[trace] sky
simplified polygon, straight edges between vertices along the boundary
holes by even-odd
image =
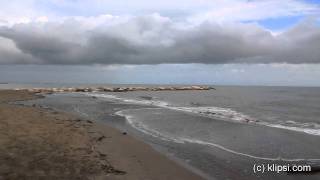
[[[316,0],[164,0],[158,2],[143,0],[130,1],[120,0],[116,1],[106,0],[26,0],[22,1],[14,0],[9,1],[0,0],[0,82],[21,83],[55,83],[59,82],[108,83],[209,84],[234,85],[265,85],[320,86],[320,1]]]

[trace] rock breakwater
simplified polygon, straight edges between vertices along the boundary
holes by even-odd
[[[140,91],[174,91],[195,90],[215,90],[215,88],[208,86],[163,86],[158,87],[76,87],[72,87],[52,88],[28,88],[24,89],[18,88],[14,90],[24,90],[35,93],[47,93],[68,92],[119,92]]]

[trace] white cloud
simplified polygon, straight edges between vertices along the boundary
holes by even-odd
[[[187,19],[194,23],[201,23],[207,21],[221,22],[250,21],[261,20],[270,18],[274,18],[290,16],[315,15],[315,14],[319,15],[320,9],[319,5],[309,4],[301,1],[293,0],[270,0],[252,1],[232,0],[226,1],[222,0],[220,1],[212,1],[212,3],[216,5],[209,10],[204,12],[201,12]]]
[[[37,22],[44,23],[45,23],[49,21],[48,17],[44,16],[39,16],[41,17],[37,17],[35,21]]]
[[[0,25],[5,23],[11,25],[18,23],[27,23],[45,17],[50,20],[55,21],[71,17],[76,18],[91,19],[89,25],[95,21],[100,21],[109,18],[106,14],[113,16],[133,16],[156,13],[173,18],[178,15],[181,21],[188,21],[195,25],[206,21],[223,22],[248,21],[287,16],[304,15],[315,15],[319,16],[320,9],[319,5],[307,3],[299,0],[254,0],[250,1],[246,0],[168,0],[157,1],[139,0],[134,1],[122,0],[115,1],[111,0],[26,0],[22,1],[16,0],[0,1]]]
[[[192,26],[188,26],[157,14],[124,18],[110,15],[98,16],[96,22],[94,17],[82,18],[67,18],[59,22],[33,22],[0,29],[0,36],[11,40],[21,53],[35,58],[28,63],[35,62],[42,64],[149,64],[174,63],[205,63],[209,64],[232,63],[271,63],[276,62],[299,63],[319,63],[320,27],[316,25],[314,20],[308,20],[276,36],[273,35],[268,31],[254,24],[228,23],[219,24],[210,22]],[[26,60],[19,61],[18,56],[9,58],[16,60],[11,63],[26,63]],[[0,57],[0,63],[9,63],[4,57]],[[90,23],[91,19],[96,23]]]
[[[281,1],[271,0],[256,1],[234,0],[186,0],[153,2],[144,0],[136,1],[86,0],[82,1],[74,0],[30,0],[22,1],[13,0],[5,3],[0,1],[0,24],[0,37],[7,39],[14,45],[19,55],[12,57],[15,53],[5,53],[11,55],[12,63],[29,63],[33,62],[53,64],[147,64],[170,63],[268,63],[277,62],[300,63],[319,63],[319,54],[318,48],[320,32],[319,27],[314,25],[313,21],[307,21],[291,29],[275,34],[264,28],[254,23],[243,23],[238,21],[256,20],[281,16],[304,15],[319,12],[319,6],[295,0],[285,0]],[[165,16],[160,14],[176,8],[177,12],[181,10],[187,12],[181,20],[171,16]],[[156,11],[160,12],[144,15],[135,15],[137,10]],[[118,9],[125,10],[128,14],[119,13],[115,15],[110,12]],[[7,63],[3,55],[0,59],[0,63]],[[26,55],[27,59],[18,60],[22,55]],[[96,15],[85,14],[85,8],[91,13]],[[3,46],[3,51],[8,52]]]

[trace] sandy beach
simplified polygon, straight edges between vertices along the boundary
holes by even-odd
[[[51,110],[43,109],[37,106],[31,107],[12,104],[12,102],[31,99],[40,97],[32,93],[25,91],[21,91],[1,90],[0,96],[0,179],[98,179],[157,180],[174,179],[193,180],[202,178],[156,151],[150,146],[140,141],[125,133],[121,132],[102,123],[76,117],[72,115]]]

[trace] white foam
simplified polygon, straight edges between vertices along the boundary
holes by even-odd
[[[84,93],[85,95],[98,97],[110,99],[117,100],[119,100],[126,103],[136,104],[147,105],[162,107],[165,107],[169,106],[169,103],[163,101],[149,100],[141,100],[133,99],[123,98],[113,95],[106,94],[94,93]]]
[[[256,120],[255,120],[249,116],[235,111],[231,109],[227,108],[214,107],[210,106],[211,107],[168,107],[171,109],[181,111],[198,114],[199,115],[207,117],[216,118],[222,119],[225,120],[240,122],[245,122],[247,123],[252,122],[256,122]]]
[[[118,98],[117,96],[113,95],[106,94],[94,93],[83,93],[84,95],[98,97],[110,99],[115,99],[120,100],[123,98]]]
[[[252,118],[248,116],[228,108],[212,107],[214,106],[206,107],[179,107],[170,105],[169,103],[164,101],[150,100],[141,100],[133,99],[121,98],[114,95],[101,94],[91,93],[86,93],[86,95],[94,96],[99,97],[116,100],[119,100],[126,103],[139,104],[144,105],[148,105],[160,107],[173,110],[186,112],[195,114],[208,117],[212,117],[222,119],[224,120],[244,122],[254,122],[256,121]]]
[[[320,161],[320,159],[314,159],[296,158],[289,158],[273,157],[275,158],[269,157],[264,157],[252,155],[245,153],[240,152],[230,149],[218,144],[207,142],[199,140],[189,139],[181,139],[185,142],[201,144],[206,145],[220,149],[228,152],[234,154],[242,156],[249,158],[262,160],[277,161],[286,161],[290,162],[305,161]]]
[[[294,131],[306,133],[308,134],[320,136],[320,129],[314,129],[310,128],[300,127],[287,126],[279,124],[272,124],[268,123],[270,124],[265,123],[265,125],[271,127],[283,129]],[[264,123],[260,123],[263,124],[264,124]],[[304,124],[306,124],[305,122]]]
[[[144,133],[160,139],[167,141],[172,141],[178,143],[183,143],[185,142],[176,138],[171,137],[173,136],[166,135],[156,130],[150,128],[145,124],[141,123],[141,121],[135,119],[133,116],[124,113],[128,110],[123,110],[115,113],[115,114],[126,118],[127,122],[133,127],[138,130]]]
[[[305,133],[307,134],[320,136],[320,124],[312,122],[308,123],[301,123],[293,121],[280,122],[274,123],[259,121],[249,116],[231,109],[229,108],[224,108],[211,106],[205,107],[179,107],[170,105],[168,102],[153,100],[141,100],[124,98],[118,97],[114,95],[95,93],[84,93],[87,95],[116,100],[127,103],[146,105],[154,106],[168,109],[190,113],[197,115],[211,118],[215,119],[235,122],[242,123],[247,123],[260,125],[265,126],[299,132]]]
[[[125,113],[130,110],[124,110],[116,112],[117,115],[125,117],[127,121],[131,126],[144,133],[160,139],[162,140],[169,141],[182,144],[187,143],[191,143],[204,145],[216,148],[230,153],[248,158],[263,160],[274,161],[285,161],[289,162],[308,161],[320,161],[320,159],[313,159],[297,158],[289,159],[291,158],[271,157],[263,157],[249,154],[240,152],[233,150],[221,145],[210,142],[208,142],[200,140],[181,137],[175,137],[171,135],[167,135],[156,130],[150,128],[134,117]]]

